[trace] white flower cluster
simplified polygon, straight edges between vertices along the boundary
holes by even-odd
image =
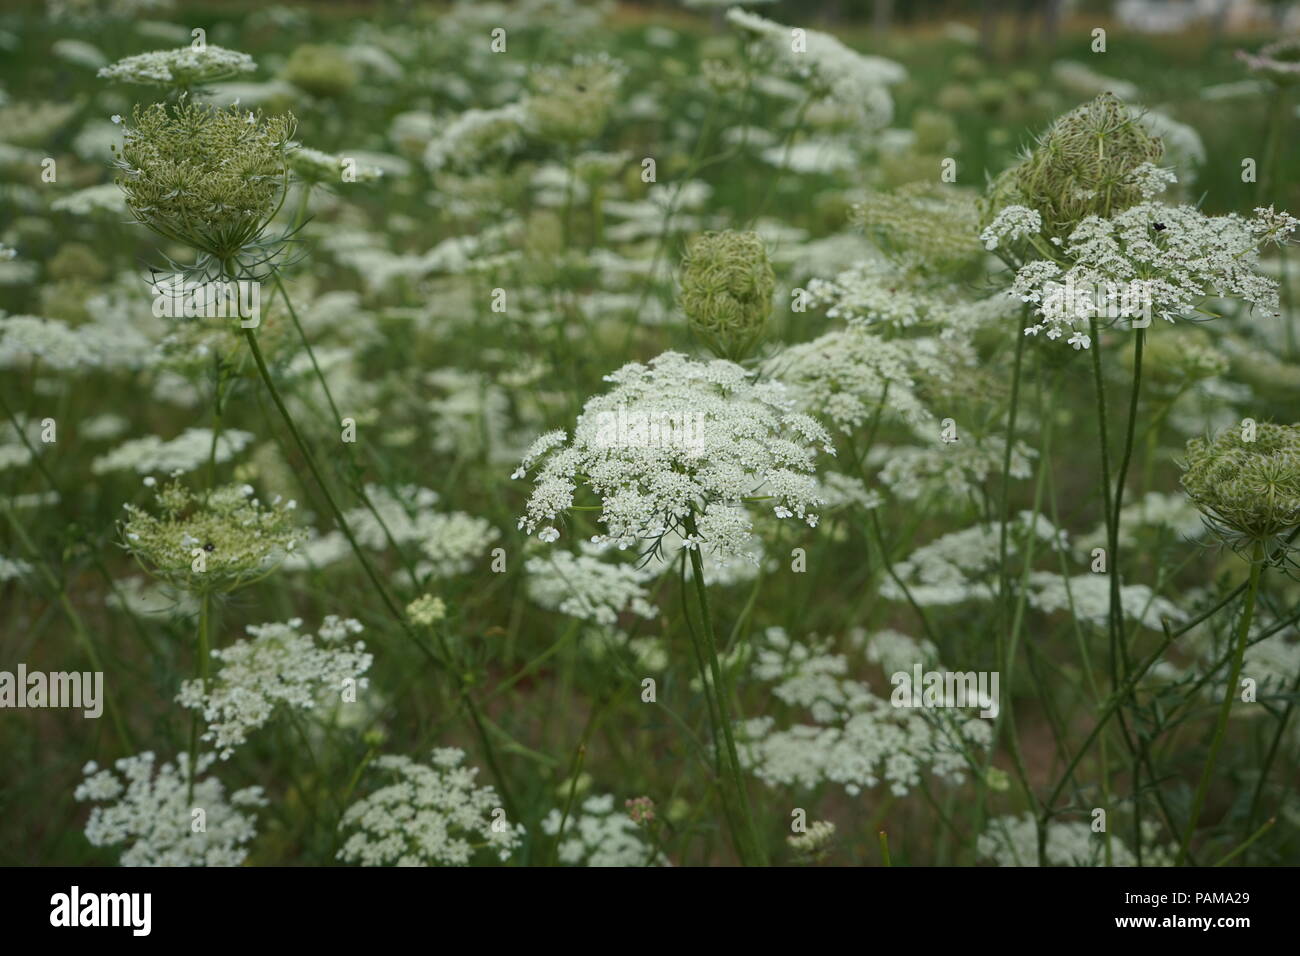
[[[976,847],[978,857],[1001,866],[1038,866],[1036,822],[1031,812],[1017,816],[1002,816],[990,820],[984,833],[979,836]],[[1093,832],[1088,822],[1051,821],[1047,826],[1045,838],[1045,855],[1048,866],[1105,866],[1105,833]],[[1144,849],[1143,866],[1173,865],[1174,853],[1170,848],[1155,845],[1159,830],[1158,825],[1150,821],[1143,821]],[[1111,836],[1111,865],[1130,867],[1138,864],[1135,855],[1118,836]]]
[[[347,512],[346,517],[348,524],[359,543],[373,550],[383,550],[388,547],[388,532],[395,543],[401,545],[419,540],[421,522],[434,513],[433,509],[440,499],[440,495],[432,489],[411,485],[395,486],[391,491],[382,485],[368,484],[364,488],[367,499],[374,510],[363,505]]]
[[[529,117],[528,111],[523,103],[514,103],[493,109],[469,109],[446,122],[440,134],[429,142],[424,153],[424,164],[431,171],[436,172],[448,168],[472,168],[494,154],[508,154],[521,145]]]
[[[918,394],[918,378],[950,375],[965,356],[958,358],[959,349],[936,339],[913,339],[888,341],[857,325],[828,333],[811,342],[798,344],[783,351],[777,361],[782,379],[792,388],[802,409],[825,417],[846,433],[869,422],[881,406],[913,425],[922,425],[935,417]]]
[[[434,509],[441,497],[431,489],[410,485],[397,486],[390,490],[382,486],[370,484],[365,487],[367,499],[374,510],[364,505],[350,510],[346,517],[358,543],[380,552],[388,548],[390,534],[394,544],[400,546],[410,544],[417,546],[425,557],[414,568],[419,577],[444,578],[467,572],[501,532],[484,519],[461,512],[440,512]],[[337,554],[345,558],[346,540],[340,543],[341,535],[331,534],[321,537],[322,558]]]
[[[759,717],[740,724],[737,744],[742,765],[769,786],[794,785],[810,789],[826,782],[840,783],[851,796],[886,781],[895,795],[903,796],[920,783],[923,770],[953,785],[965,779],[965,770],[992,741],[990,722],[974,716],[974,710],[958,708],[918,709],[894,707],[888,700],[875,696],[867,684],[847,679],[848,659],[828,652],[826,644],[794,644],[781,628],[772,628],[765,635],[766,645],[755,658],[753,677],[774,684],[774,694],[786,703],[808,709],[814,722],[776,730],[774,717]]]
[[[1163,529],[1178,542],[1191,541],[1201,538],[1206,532],[1201,512],[1186,494],[1168,494],[1151,490],[1140,498],[1125,505],[1121,510],[1119,544],[1126,548],[1135,545],[1142,529]],[[1082,557],[1090,556],[1094,548],[1107,546],[1108,532],[1104,521],[1091,532],[1075,539],[1076,552]]]
[[[1128,179],[1139,191],[1144,200],[1150,200],[1162,193],[1171,185],[1177,183],[1177,177],[1173,170],[1166,167],[1157,166],[1149,162],[1144,162],[1135,167],[1130,173]]]
[[[352,804],[340,820],[341,829],[353,831],[337,854],[340,860],[368,866],[409,866],[466,865],[471,861],[477,846],[486,843],[503,862],[508,859],[525,834],[522,824],[509,824],[505,819],[493,787],[475,787],[478,768],[463,766],[465,752],[457,748],[435,748],[431,765],[419,764],[403,756],[381,755],[371,766],[393,780]]]
[[[1020,268],[1009,294],[1033,305],[1040,320],[1024,330],[1027,335],[1044,331],[1051,340],[1068,333],[1075,348],[1090,346],[1090,336],[1083,331],[1091,318],[1134,319],[1156,316],[1170,322],[1193,313],[1207,297],[1237,298],[1271,314],[1278,312],[1278,283],[1257,272],[1260,245],[1284,242],[1299,223],[1290,215],[1259,207],[1251,220],[1235,214],[1210,218],[1192,207],[1143,203],[1120,212],[1112,218],[1088,217],[1073,231],[1061,251],[1064,265],[1051,260],[1034,260]],[[1098,301],[1099,290],[1107,290],[1114,298],[1103,311]]]
[[[63,195],[53,200],[50,207],[52,211],[69,213],[81,216],[91,216],[96,214],[115,215],[125,215],[128,210],[124,193],[114,182],[88,187]]]
[[[308,710],[342,696],[345,689],[364,690],[369,683],[364,676],[373,659],[360,640],[346,646],[343,640],[364,630],[358,620],[326,616],[316,637],[302,631],[302,619],[295,618],[283,623],[251,625],[246,628],[251,638],[212,652],[211,657],[221,664],[215,676],[206,682],[200,679],[183,681],[177,700],[182,706],[200,711],[208,726],[201,739],[217,748],[223,760],[246,741],[248,733],[265,725],[280,706]]]
[[[659,539],[694,512],[698,533],[688,538],[688,547],[706,544],[721,557],[745,553],[752,535],[752,521],[743,504],[750,500],[764,500],[779,519],[797,516],[812,526],[817,524],[818,487],[813,467],[818,447],[834,455],[827,431],[808,415],[796,412],[787,387],[776,381],[755,381],[743,367],[725,360],[697,361],[670,350],[645,365],[633,362],[605,378],[616,387],[588,401],[576,424],[571,444],[562,431],[547,432],[531,446],[513,477],[519,478],[545,457],[519,526],[549,542],[559,537],[553,522],[572,506],[579,485],[590,488],[603,502],[599,518],[608,532],[598,539],[626,548],[641,540]],[[691,442],[628,443],[608,441],[606,423],[622,411],[652,420],[685,420],[698,424]]]
[[[1025,237],[1037,235],[1042,230],[1042,217],[1037,211],[1021,205],[1009,205],[1001,210],[987,227],[981,232],[980,237],[988,250],[995,250],[1000,243],[1007,244],[1014,243]]]
[[[216,437],[214,454],[212,430],[207,428],[189,428],[174,439],[165,440],[154,434],[129,440],[111,451],[94,459],[91,465],[92,472],[97,475],[115,471],[132,470],[140,474],[161,473],[172,475],[191,472],[207,464],[211,457],[218,463],[224,463],[248,446],[254,436],[250,433],[235,429],[225,429]]]
[[[531,599],[546,608],[583,620],[606,625],[615,624],[620,614],[631,613],[647,619],[653,619],[659,611],[651,602],[647,585],[659,572],[647,564],[640,567],[597,557],[597,549],[584,547],[582,555],[559,551],[531,557],[525,563],[528,593]]]
[[[952,532],[916,549],[909,557],[892,566],[893,575],[883,581],[880,588],[881,596],[894,601],[905,601],[908,596],[920,606],[951,605],[973,600],[990,600],[997,593],[994,577],[1000,554],[1000,524],[987,523]],[[1019,543],[1030,529],[1038,540],[1060,551],[1067,547],[1066,533],[1058,529],[1045,517],[1025,511],[1008,524],[1008,558],[1017,554]],[[895,580],[894,575],[906,586],[906,594]]]
[[[856,504],[868,512],[877,508],[883,503],[883,496],[875,489],[868,489],[862,479],[836,472],[826,472],[821,477],[821,495],[825,500],[827,509],[836,509],[850,507]]]
[[[466,573],[472,569],[475,562],[502,533],[487,520],[461,512],[423,514],[417,521],[418,544],[426,559],[416,566],[416,574],[422,577],[444,578]]]
[[[980,298],[971,297],[966,289],[940,287],[929,288],[919,284],[905,269],[880,255],[859,262],[830,279],[813,278],[807,285],[808,305],[825,309],[828,318],[845,320],[848,324],[881,325],[897,330],[920,325],[930,325],[943,339],[963,336],[1006,315],[1007,305],[1003,294]]]
[[[1103,628],[1110,617],[1110,583],[1107,575],[1087,573],[1066,579],[1057,573],[1036,571],[1030,574],[1028,580],[1028,604],[1046,614],[1073,609],[1075,619]],[[1122,585],[1120,592],[1122,609],[1126,616],[1153,630],[1160,630],[1162,617],[1174,622],[1184,620],[1186,615],[1169,600],[1159,597],[1145,584]]]
[[[154,51],[130,56],[99,70],[99,78],[139,84],[187,87],[197,86],[255,71],[256,65],[250,55],[209,44],[200,47],[188,46],[170,50]]]
[[[30,573],[33,569],[31,564],[20,559],[10,558],[0,555],[0,583],[16,579],[23,575]]]
[[[0,368],[25,367],[36,359],[52,370],[68,372],[96,369],[135,369],[147,364],[157,345],[136,329],[128,328],[111,319],[87,322],[74,326],[60,320],[24,315],[12,315],[0,318]]]
[[[885,447],[877,445],[868,456],[868,463],[885,462],[878,474],[880,480],[898,498],[905,501],[923,500],[935,508],[958,509],[966,505],[990,476],[1001,474],[1005,437],[992,436],[981,439],[967,432],[958,443],[946,443],[932,440],[925,445]],[[1038,451],[1017,440],[1012,447],[1009,472],[1011,479],[1026,479],[1032,476],[1032,462]]]
[[[569,865],[595,867],[637,867],[670,865],[666,857],[647,843],[644,832],[627,813],[616,809],[613,795],[587,797],[578,808],[574,808],[564,822],[564,830],[558,850],[559,861]],[[542,823],[543,832],[552,836],[558,835],[563,817],[561,810],[553,808]]]
[[[255,817],[240,810],[267,805],[260,786],[237,790],[227,798],[220,780],[200,777],[216,759],[212,753],[198,757],[192,800],[189,796],[189,755],[181,754],[175,764],[165,763],[157,767],[154,753],[146,752],[117,760],[116,772],[88,763],[84,769],[86,778],[73,793],[77,800],[109,803],[92,808],[84,833],[93,846],[127,845],[119,860],[123,866],[240,866],[248,853],[245,845],[256,835]],[[198,830],[193,826],[195,810],[203,810],[204,827]]]
[[[894,61],[862,54],[850,49],[833,36],[810,29],[802,30],[800,46],[791,28],[737,8],[728,9],[726,17],[731,24],[752,37],[788,72],[811,83],[814,93],[820,93],[854,116],[865,130],[877,130],[887,125],[893,119],[893,102],[887,87],[907,78],[903,67]]]

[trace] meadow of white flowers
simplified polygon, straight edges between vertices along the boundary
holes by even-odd
[[[203,6],[168,0],[51,0],[0,12],[0,864],[571,866],[856,865],[1134,866],[1285,864],[1300,861],[1300,563],[1300,272],[1292,263],[1300,38],[1184,27],[1155,38],[1110,17],[1110,2],[1076,3],[1058,35],[981,44],[977,3],[885,23],[812,4],[372,3],[362,15],[323,4]]]

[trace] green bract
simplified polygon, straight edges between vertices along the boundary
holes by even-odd
[[[1193,439],[1188,443],[1182,485],[1204,514],[1208,526],[1233,546],[1274,539],[1300,525],[1300,426],[1247,422],[1242,427],[1225,430],[1213,439]]]
[[[763,338],[772,307],[775,277],[762,241],[755,232],[705,232],[690,239],[682,264],[680,300],[691,329],[715,355],[734,361],[746,358]]]
[[[297,123],[290,114],[270,117],[233,108],[221,109],[185,101],[173,106],[158,104],[135,110],[116,164],[119,171],[116,180],[135,219],[167,239],[185,244],[215,259],[229,271],[259,241],[281,205],[290,174],[285,157]]]

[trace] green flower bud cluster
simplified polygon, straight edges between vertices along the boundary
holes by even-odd
[[[136,220],[166,239],[181,243],[228,265],[259,240],[283,201],[290,174],[285,159],[297,124],[291,114],[269,117],[233,108],[225,109],[196,104],[187,100],[173,106],[160,103],[135,110],[132,123],[127,127],[117,163],[117,183],[125,195],[128,208]]]
[[[616,102],[625,69],[621,64],[604,54],[596,56],[579,56],[569,65],[539,69],[532,76],[532,93],[527,102],[529,121],[534,132],[543,139],[557,143],[576,144],[593,138],[603,129]]]
[[[357,69],[338,47],[328,45],[306,44],[294,49],[286,62],[282,72],[282,78],[307,94],[323,99],[338,98],[347,94],[356,84],[359,79]]]
[[[955,188],[931,182],[907,184],[890,193],[874,193],[853,208],[853,219],[885,253],[905,267],[937,272],[959,270],[979,262],[985,253],[978,239],[978,207],[974,197]]]
[[[756,233],[725,231],[697,234],[688,243],[680,278],[680,300],[691,330],[716,356],[738,362],[749,355],[763,339],[772,307],[775,276],[762,241]]]
[[[131,504],[126,505],[127,517],[120,529],[124,547],[135,555],[149,571],[174,586],[193,593],[228,593],[258,580],[270,572],[303,538],[302,529],[293,522],[294,503],[265,505],[256,498],[250,485],[228,485],[216,488],[206,495],[192,492],[175,480],[156,491],[157,515]]]
[[[1144,200],[1140,179],[1135,173],[1141,165],[1157,163],[1164,151],[1163,142],[1147,130],[1138,116],[1111,93],[1105,93],[1059,118],[1020,162],[1000,174],[991,186],[981,225],[987,225],[1007,205],[1024,205],[1041,213],[1047,237],[1067,237],[1082,220],[1092,215],[1108,217]]]
[[[1188,444],[1182,484],[1189,497],[1199,506],[1211,530],[1234,547],[1273,540],[1300,525],[1300,426],[1247,422],[1239,428],[1226,429],[1213,439],[1192,439]]]

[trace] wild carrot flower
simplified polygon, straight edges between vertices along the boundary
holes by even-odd
[[[352,700],[368,686],[364,675],[373,660],[360,641],[345,643],[345,639],[362,631],[359,621],[326,616],[316,636],[304,632],[302,619],[247,627],[250,638],[211,652],[219,665],[213,678],[183,681],[177,700],[182,706],[200,712],[208,727],[200,739],[215,746],[224,760],[246,741],[248,733],[265,725],[281,707],[308,710],[343,698],[351,690]]]
[[[191,247],[212,260],[208,265],[229,271],[242,266],[251,268],[265,263],[272,250],[260,248],[269,224],[282,204],[290,175],[287,159],[296,122],[291,115],[269,117],[235,108],[222,109],[184,101],[175,105],[158,104],[136,109],[117,162],[117,181],[136,220],[165,238]]]
[[[501,861],[506,861],[522,840],[524,826],[507,822],[493,787],[475,787],[477,768],[462,766],[466,754],[458,748],[434,749],[431,765],[417,763],[404,756],[381,756],[372,763],[370,773],[388,781],[352,804],[344,813],[339,828],[350,833],[337,856],[341,860],[366,866],[450,866],[470,864],[477,847],[485,844]]]
[[[92,846],[126,845],[121,857],[122,866],[241,866],[247,855],[246,845],[256,834],[255,817],[243,810],[267,805],[261,787],[244,788],[227,795],[219,779],[201,776],[217,758],[212,754],[201,755],[194,767],[194,786],[190,795],[190,756],[182,753],[175,762],[158,765],[153,751],[117,760],[113,770],[99,768],[93,761],[85,766],[86,777],[73,794],[77,800],[106,804],[93,807],[84,830]],[[194,827],[194,808],[203,811],[203,828]]]
[[[544,139],[566,144],[580,143],[597,135],[605,125],[616,102],[625,67],[605,54],[579,55],[569,65],[544,67],[535,71],[531,79],[532,92],[526,103],[530,127],[535,134]]]
[[[615,387],[587,402],[569,441],[563,430],[547,433],[535,442],[512,477],[521,478],[538,462],[542,464],[519,527],[550,542],[559,536],[553,522],[574,505],[577,488],[587,487],[602,500],[598,519],[607,529],[599,537],[626,549],[639,541],[657,541],[695,514],[696,532],[688,536],[688,547],[705,545],[722,557],[744,553],[753,527],[745,507],[754,502],[770,508],[778,518],[799,517],[812,527],[817,523],[815,461],[818,448],[834,455],[828,432],[812,418],[795,411],[787,388],[777,381],[756,381],[741,366],[724,360],[696,361],[676,352],[666,352],[646,365],[632,363],[605,377]],[[648,422],[672,423],[656,430],[648,427]]]
[[[785,71],[807,82],[811,96],[831,100],[855,117],[862,129],[871,130],[886,126],[893,117],[893,102],[887,87],[902,81],[906,75],[902,65],[886,59],[862,54],[850,49],[833,36],[814,30],[804,30],[804,48],[795,49],[790,28],[736,7],[726,12],[727,20],[754,41]]]
[[[175,481],[156,489],[157,515],[130,503],[125,506],[127,516],[120,529],[123,546],[163,581],[191,592],[231,592],[265,576],[301,540],[303,533],[293,520],[294,502],[262,504],[250,486],[225,485],[206,494],[194,492]]]
[[[169,87],[179,90],[193,90],[256,71],[256,64],[249,55],[214,45],[207,45],[200,47],[188,46],[175,49],[149,52],[130,56],[99,70],[99,78],[128,83]]]
[[[596,867],[636,867],[669,865],[667,859],[650,845],[641,826],[629,815],[616,812],[613,794],[587,797],[581,805],[572,809],[564,823],[563,835],[559,847],[559,859],[563,864]],[[559,834],[563,815],[560,809],[552,809],[542,823],[543,832],[552,836]]]

